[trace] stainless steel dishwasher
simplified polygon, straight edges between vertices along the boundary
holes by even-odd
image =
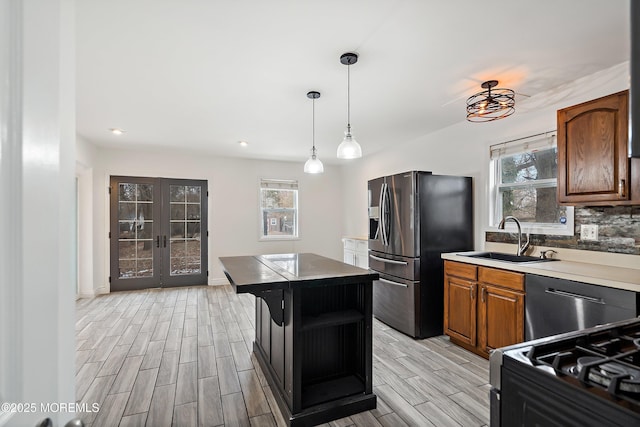
[[[631,291],[542,276],[527,274],[525,280],[526,291],[525,302],[525,340],[530,340],[557,334],[591,327],[616,321],[632,318],[638,316],[639,294]]]

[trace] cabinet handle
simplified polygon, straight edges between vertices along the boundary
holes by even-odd
[[[486,293],[486,289],[487,288],[483,287],[481,289],[481,296],[482,302],[486,302],[485,291]]]
[[[619,196],[620,198],[624,198],[626,197],[625,192],[625,181],[624,179],[620,179],[619,182]]]
[[[473,300],[474,298],[474,287],[472,286],[470,286],[470,299]]]

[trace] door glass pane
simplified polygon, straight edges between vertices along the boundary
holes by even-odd
[[[186,218],[189,220],[199,220],[200,218],[200,205],[199,203],[197,204],[189,204],[186,206],[187,210],[187,213]]]
[[[189,202],[193,203],[197,203],[199,204],[201,200],[201,188],[198,186],[187,186],[186,189],[186,201]]]
[[[170,185],[170,202],[184,202],[185,200],[185,186]]]
[[[173,221],[174,220],[184,220],[185,218],[185,211],[186,205],[182,202],[171,202],[171,215],[170,219]]]
[[[153,249],[154,245],[153,236],[153,230],[154,226],[152,205],[153,201],[153,184],[120,183],[118,191],[118,264],[119,278],[153,277]]]
[[[137,185],[129,183],[121,183],[119,186],[119,198],[118,200],[122,202],[127,201],[135,201],[136,197]]]
[[[140,202],[142,201],[153,202],[153,185],[151,184],[138,184],[137,187],[137,201]]]
[[[201,243],[200,239],[202,190],[200,186],[188,186],[170,185],[170,227],[171,231],[170,248],[170,272],[171,276],[180,275],[200,274],[202,270],[201,261]]]
[[[176,239],[184,239],[185,237],[185,223],[183,222],[172,222],[171,225],[171,238],[173,242]]]

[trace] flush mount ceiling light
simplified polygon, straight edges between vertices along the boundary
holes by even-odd
[[[341,159],[353,159],[362,157],[362,151],[360,146],[356,140],[353,137],[351,133],[350,118],[350,66],[358,61],[358,55],[354,53],[344,53],[340,58],[340,62],[345,65],[347,65],[348,73],[347,98],[348,102],[347,107],[348,118],[347,123],[347,129],[345,133],[345,136],[342,142],[338,147],[337,152],[337,157]]]
[[[248,142],[243,140],[239,141],[238,140],[238,144],[242,147],[246,147],[248,146]]]
[[[304,173],[316,174],[323,173],[324,170],[322,162],[317,158],[317,151],[315,145],[315,100],[319,98],[321,94],[316,91],[311,91],[306,94],[308,98],[312,99],[312,145],[311,156],[306,162],[304,166]]]
[[[515,111],[515,94],[513,90],[501,88],[495,88],[498,84],[498,80],[490,80],[482,83],[480,87],[487,89],[472,96],[467,99],[467,120],[471,122],[486,122],[501,119],[512,115]]]
[[[122,129],[118,128],[110,128],[109,131],[115,135],[121,135],[125,133],[126,131]]]

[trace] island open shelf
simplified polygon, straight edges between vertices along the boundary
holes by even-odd
[[[376,398],[372,391],[372,281],[378,278],[377,274],[314,254],[304,253],[220,258],[227,277],[237,293],[249,292],[257,296],[256,307],[254,353],[273,391],[284,418],[292,426],[309,426],[323,423],[377,407]]]

